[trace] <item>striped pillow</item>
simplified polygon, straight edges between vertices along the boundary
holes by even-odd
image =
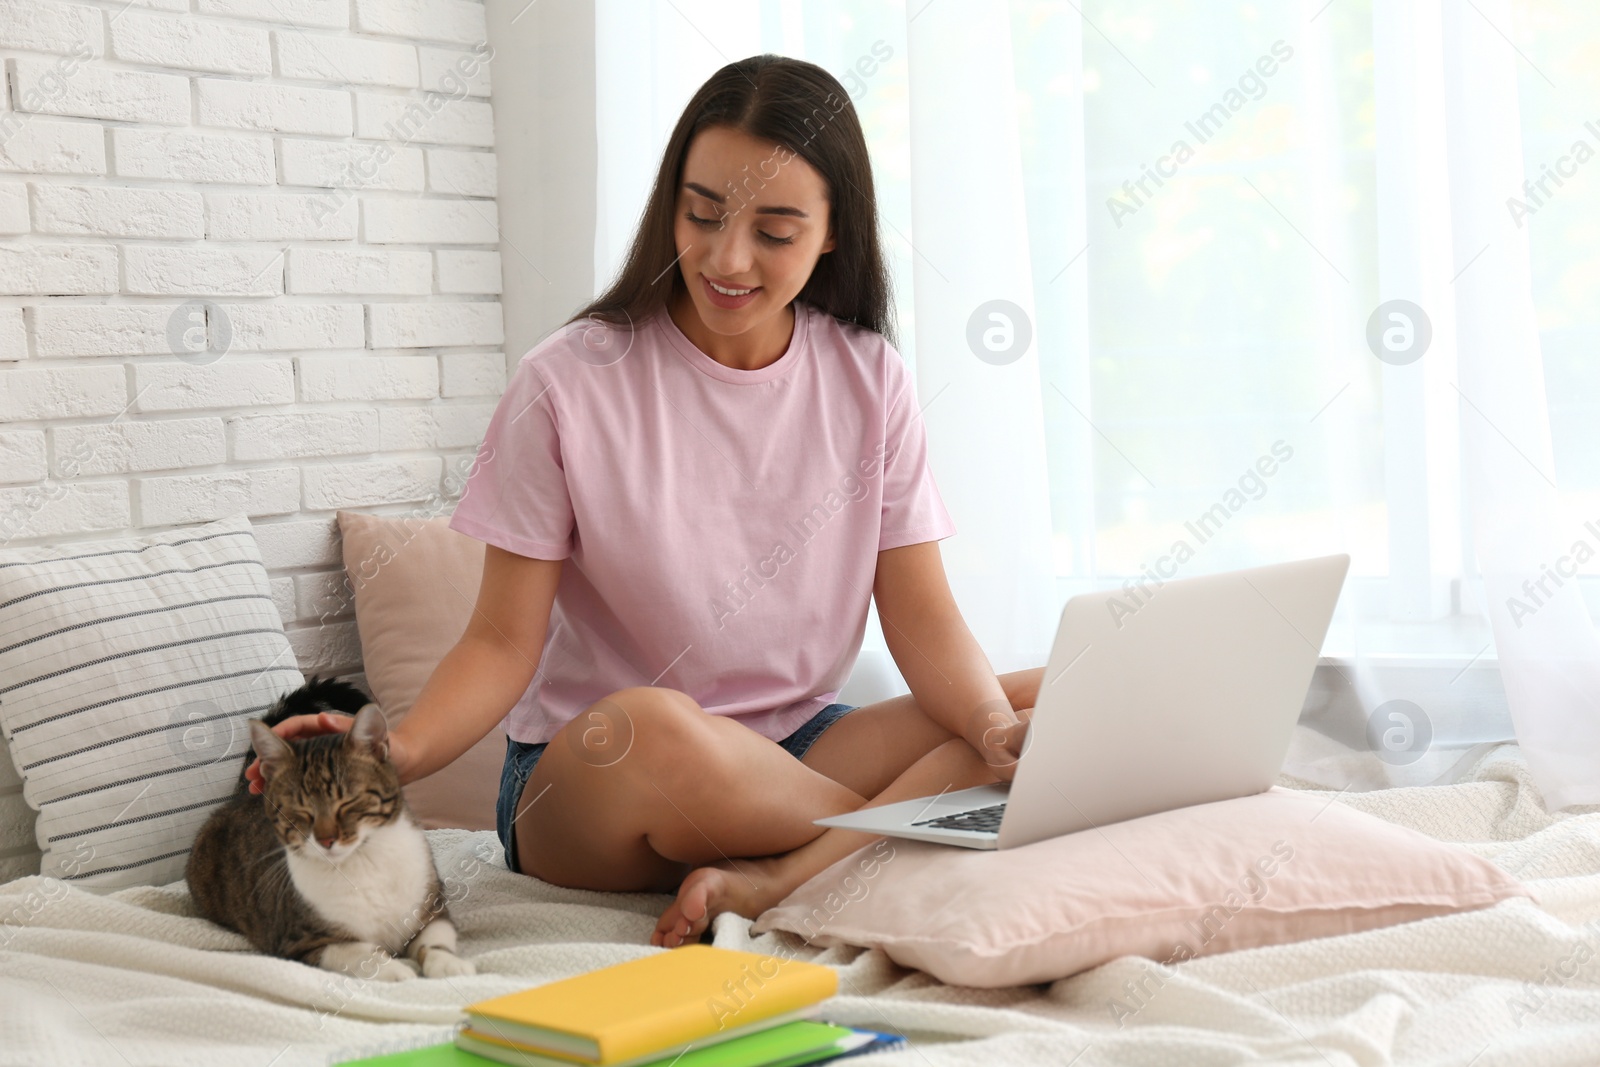
[[[24,783],[23,798],[38,815],[35,833],[43,854],[39,872],[98,889],[181,881],[190,845],[209,812],[231,793],[250,743],[245,719],[260,716],[274,699],[304,682],[270,595],[268,579],[249,520],[241,517],[117,541],[0,550],[0,726]]]
[[[15,770],[2,735],[0,738],[0,884],[25,875],[37,874],[39,870],[40,851],[35,840],[36,815],[27,805],[22,795],[23,783]]]

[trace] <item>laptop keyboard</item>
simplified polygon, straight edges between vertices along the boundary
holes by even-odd
[[[911,825],[984,833],[994,833],[998,831],[1006,806],[1005,801],[999,804],[912,823]]]

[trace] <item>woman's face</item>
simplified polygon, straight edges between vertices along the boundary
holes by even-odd
[[[803,289],[820,255],[834,249],[826,182],[810,164],[790,150],[725,127],[706,127],[690,143],[679,191],[675,232],[681,273],[700,319],[713,333],[739,335],[782,311]],[[712,288],[713,282],[727,289],[750,292],[725,295]]]

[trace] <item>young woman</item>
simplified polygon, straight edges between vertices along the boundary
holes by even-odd
[[[1011,777],[1043,668],[996,676],[951,597],[936,541],[955,532],[927,467],[924,431],[910,376],[895,348],[868,152],[852,103],[836,79],[813,64],[765,54],[723,67],[696,93],[672,132],[628,260],[611,288],[523,357],[494,415],[450,527],[487,542],[483,578],[471,623],[391,735],[390,756],[408,782],[446,766],[505,718],[510,738],[496,817],[509,868],[567,887],[676,893],[651,938],[664,947],[695,940],[723,910],[754,918],[822,868],[874,840],[871,834],[814,826],[819,817]],[[858,652],[871,596],[876,598],[887,645],[912,692],[859,708],[833,702]],[[349,728],[345,716],[291,718],[276,729],[286,738]]]

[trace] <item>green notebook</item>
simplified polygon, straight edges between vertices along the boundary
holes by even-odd
[[[873,1039],[847,1027],[808,1021],[796,1021],[742,1037],[721,1042],[652,1061],[649,1067],[792,1067],[832,1058]],[[457,1035],[458,1044],[445,1044],[344,1063],[339,1067],[484,1067],[495,1062],[530,1067],[555,1062],[580,1067],[576,1062],[529,1053],[475,1039],[464,1030]]]
[[[349,1061],[343,1061],[336,1067],[485,1067],[496,1062],[460,1049],[452,1043],[445,1043],[412,1050]]]

